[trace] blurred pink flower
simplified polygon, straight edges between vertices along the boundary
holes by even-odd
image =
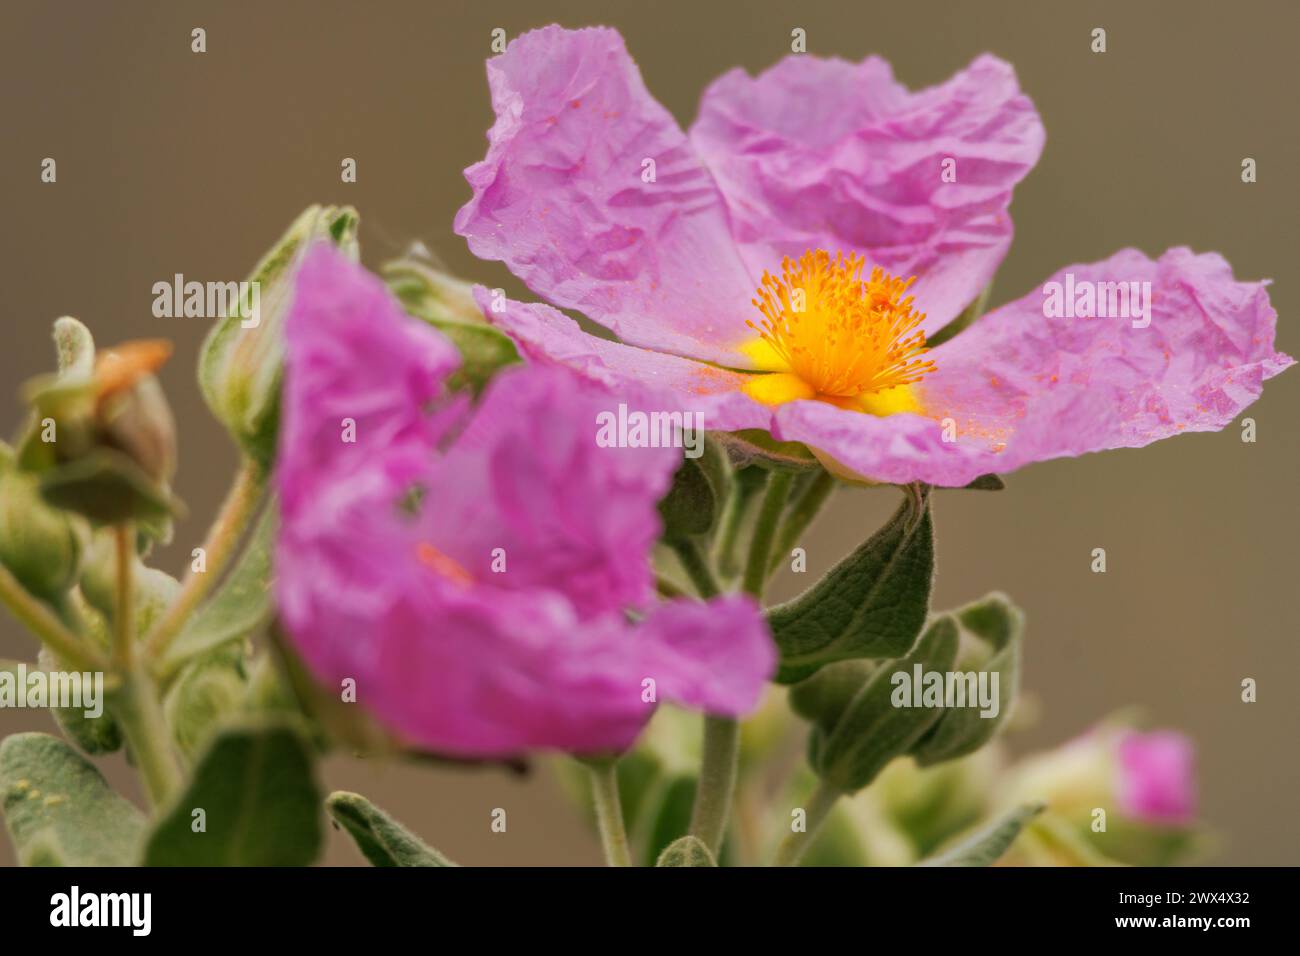
[[[1190,823],[1195,815],[1195,792],[1194,749],[1190,739],[1175,731],[1138,732],[1125,730],[1116,744],[1116,796],[1121,810],[1127,815],[1149,823],[1178,825]]]
[[[617,751],[630,744],[661,698],[733,716],[751,710],[774,666],[775,650],[757,607],[747,597],[657,604],[648,554],[660,531],[656,503],[667,489],[682,452],[668,448],[599,448],[596,416],[622,400],[564,370],[526,367],[501,373],[472,410],[442,387],[459,362],[455,348],[436,331],[407,316],[378,279],[323,245],[308,254],[287,322],[285,412],[276,479],[281,511],[275,594],[291,639],[315,674],[328,683],[355,678],[358,702],[409,741],[438,752],[464,756],[504,756],[539,747],[582,752]]]
[[[1011,191],[1036,162],[1044,143],[1043,125],[1008,64],[986,54],[942,85],[912,93],[874,56],[858,64],[794,54],[756,78],[734,69],[710,85],[688,135],[649,93],[616,30],[570,30],[553,26],[521,35],[486,68],[496,114],[485,159],[465,171],[474,194],[455,219],[474,254],[503,262],[536,293],[607,326],[622,342],[591,336],[550,305],[492,301],[484,288],[476,293],[488,319],[510,333],[529,357],[565,364],[618,389],[645,382],[672,391],[677,408],[700,413],[711,430],[765,429],[780,440],[804,442],[835,470],[880,481],[963,485],[983,473],[1008,471],[1035,461],[1117,447],[1137,447],[1177,433],[1220,429],[1260,395],[1262,383],[1294,361],[1273,349],[1275,316],[1263,283],[1237,282],[1222,257],[1173,248],[1155,261],[1130,248],[1096,264],[1069,266],[1051,279],[1062,286],[1049,306],[1048,286],[999,308],[931,351],[924,344],[985,289],[1011,242]]]

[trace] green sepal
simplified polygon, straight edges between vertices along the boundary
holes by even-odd
[[[947,615],[953,618],[959,627],[961,642],[955,668],[959,672],[983,672],[999,674],[997,716],[983,717],[979,706],[967,701],[966,706],[949,708],[935,725],[911,751],[913,757],[924,767],[970,754],[986,744],[1008,720],[1018,691],[1023,623],[1023,613],[1002,594],[994,593]]]
[[[764,429],[745,429],[732,432],[714,432],[710,433],[725,449],[733,466],[738,469],[754,465],[770,469],[800,471],[821,468],[821,463],[803,443],[788,441],[777,441]]]
[[[951,849],[917,865],[932,867],[989,867],[1004,855],[1027,825],[1047,807],[1042,802],[1019,806]]]
[[[306,252],[317,241],[328,241],[353,260],[359,258],[357,235],[359,218],[354,208],[312,205],[300,214],[254,269],[248,281],[259,284],[259,318],[256,326],[244,327],[244,302],[215,325],[201,348],[198,369],[199,385],[210,409],[252,459],[267,467],[274,457],[278,427],[284,350],[283,325],[292,301],[297,272]]]
[[[339,791],[331,794],[326,801],[327,810],[334,820],[349,833],[366,859],[375,867],[453,867],[457,865],[437,850],[430,847],[404,826],[359,794]]]
[[[664,528],[662,536],[665,541],[681,540],[710,533],[715,526],[730,489],[730,469],[725,452],[717,442],[706,438],[701,447],[702,454],[695,458],[685,457],[675,473],[671,487],[658,506]]]
[[[806,678],[828,663],[859,658],[891,658],[907,652],[925,623],[933,578],[934,544],[928,490],[910,488],[907,497],[887,523],[802,595],[767,611],[768,622],[781,655],[776,681],[790,684]]]
[[[974,479],[966,485],[962,486],[962,490],[972,490],[995,491],[1005,490],[1006,485],[1002,477],[994,473],[989,473],[978,477]]]
[[[0,792],[6,824],[20,863],[29,866],[124,866],[134,863],[145,826],[145,816],[132,804],[109,788],[99,771],[65,742],[42,733],[19,733],[0,741]]]
[[[382,268],[383,276],[407,313],[435,327],[453,343],[461,354],[462,364],[447,381],[451,389],[467,388],[477,395],[499,369],[521,361],[513,341],[499,329],[487,323],[472,295],[472,287],[422,262],[407,258],[389,263]]]
[[[86,524],[74,515],[53,508],[41,497],[36,477],[18,469],[7,445],[0,449],[0,562],[29,593],[49,603],[59,603],[76,582],[89,533]]]
[[[321,794],[316,781],[311,752],[301,732],[290,722],[249,719],[220,729],[197,760],[187,784],[162,813],[146,840],[143,863],[150,866],[307,866],[316,860],[322,845]],[[206,829],[197,829],[202,818]]]
[[[80,514],[97,523],[106,525],[133,522],[150,529],[157,537],[165,538],[173,518],[184,513],[183,505],[166,486],[155,482],[128,456],[112,448],[97,448],[76,459],[50,467],[40,473],[39,487],[42,497],[51,506]]]
[[[718,865],[713,855],[705,844],[695,836],[687,835],[676,840],[663,850],[656,862],[656,867],[714,867]]]
[[[809,763],[821,779],[841,793],[852,794],[871,783],[891,760],[907,753],[943,714],[943,707],[906,707],[894,705],[895,674],[904,673],[910,678],[917,664],[927,671],[950,671],[958,649],[958,630],[953,620],[942,616],[930,624],[907,656],[867,669],[858,661],[834,665],[848,674],[850,680],[840,681],[836,675],[818,675],[816,683],[792,699],[792,707],[813,722],[808,749]],[[848,695],[855,680],[858,688]]]

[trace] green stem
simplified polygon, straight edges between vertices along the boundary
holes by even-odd
[[[156,808],[163,805],[180,785],[182,774],[173,750],[155,683],[142,667],[121,674],[121,683],[114,696],[112,711],[130,746],[131,756],[141,776],[151,803]]]
[[[207,569],[202,572],[189,571],[176,598],[144,640],[145,658],[151,661],[159,660],[193,611],[219,580],[239,541],[258,509],[264,495],[266,484],[265,469],[249,460],[245,459],[203,543]]]
[[[701,840],[716,857],[719,851],[725,833],[736,781],[739,745],[739,722],[732,718],[706,714],[704,721],[703,755],[689,832]]]
[[[114,527],[113,532],[115,545],[116,579],[115,602],[113,620],[114,627],[112,648],[114,662],[117,668],[125,673],[134,667],[135,636],[134,629],[134,592],[133,575],[135,559],[134,530],[129,522]]]
[[[841,796],[841,792],[821,781],[811,795],[805,808],[805,826],[803,832],[793,831],[785,837],[778,849],[772,865],[782,867],[795,866],[813,840],[833,808]]]
[[[611,867],[628,867],[632,865],[630,848],[622,813],[616,762],[612,760],[587,763],[592,780],[592,790],[599,831],[607,863]]]
[[[28,592],[4,566],[0,565],[0,603],[26,628],[55,653],[58,658],[68,666],[83,671],[102,672],[109,670],[109,663],[100,651],[83,640],[61,622],[55,613]]]
[[[693,540],[678,539],[668,543],[675,553],[700,597],[706,600],[717,595],[721,590],[699,544]]]
[[[771,475],[754,528],[747,560],[742,579],[742,589],[761,602],[767,578],[772,546],[778,524],[785,506],[793,476],[791,472],[777,471]]]
[[[731,491],[725,504],[713,550],[714,565],[725,579],[732,579],[739,572],[739,565],[736,550],[742,528],[751,503],[766,481],[766,472],[757,466],[739,470],[734,476]]]
[[[836,480],[830,472],[822,471],[802,493],[787,513],[781,524],[769,563],[769,576],[774,573],[815,518],[836,487]]]

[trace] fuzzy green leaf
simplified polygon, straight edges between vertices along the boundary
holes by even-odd
[[[322,844],[321,799],[308,746],[299,731],[288,723],[250,721],[218,731],[197,761],[188,784],[158,821],[147,841],[144,863],[153,866],[306,866],[315,860]],[[206,826],[197,833],[200,818]]]
[[[828,663],[857,658],[891,658],[907,652],[925,623],[933,575],[934,545],[928,493],[909,494],[887,524],[798,598],[770,609],[767,617],[782,658],[776,680],[790,684],[807,677]]]
[[[110,789],[98,770],[63,740],[42,733],[19,733],[0,741],[0,792],[6,824],[22,865],[90,866],[125,866],[135,862],[146,818],[136,807]]]
[[[1020,806],[953,848],[933,858],[922,862],[920,866],[966,867],[984,867],[992,865],[1007,851],[1026,825],[1042,812],[1047,806],[1041,802]]]
[[[330,795],[326,802],[328,811],[334,819],[348,831],[365,857],[376,867],[451,867],[457,865],[438,851],[428,846],[409,830],[359,794],[340,791]]]
[[[716,867],[717,863],[707,846],[696,837],[688,835],[680,838],[668,846],[659,857],[656,864],[657,867]]]

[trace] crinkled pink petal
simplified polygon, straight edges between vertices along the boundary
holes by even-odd
[[[1185,735],[1171,731],[1145,733],[1129,732],[1123,735],[1117,746],[1117,798],[1122,811],[1127,815],[1149,823],[1180,825],[1190,823],[1195,814],[1196,795],[1193,745]]]
[[[764,626],[756,602],[744,595],[729,595],[704,604],[686,600],[669,602],[656,608],[637,629],[646,675],[655,679],[657,691],[663,698],[711,713],[739,716],[757,707],[762,687],[776,668],[776,649]]]
[[[753,401],[740,391],[749,375],[684,358],[619,343],[584,333],[575,321],[547,305],[496,299],[484,287],[475,287],[475,298],[488,320],[511,335],[523,354],[533,361],[563,365],[626,396],[629,388],[652,389],[655,396],[643,395],[640,402],[648,410],[699,412],[706,429],[724,431],[772,427],[772,409]]]
[[[1031,101],[1020,90],[1012,66],[986,54],[943,84],[913,93],[895,81],[890,64],[874,56],[857,64],[794,54],[755,78],[736,68],[709,86],[689,138],[721,186],[751,272],[778,271],[782,255],[796,258],[808,248],[860,253],[893,274],[919,277],[914,289],[918,309],[928,316],[922,328],[930,335],[956,316],[988,284],[1011,243],[1012,224],[1007,211],[1014,187],[1038,161],[1045,132]],[[955,181],[944,181],[945,161],[954,160]]]
[[[1078,283],[1150,282],[1151,314],[1149,327],[1133,328],[1134,318],[1048,318],[1044,313],[1046,283],[1023,298],[999,308],[930,353],[937,369],[917,387],[924,413],[873,418],[815,402],[793,402],[777,410],[777,437],[814,446],[856,473],[891,482],[923,481],[938,485],[961,485],[986,472],[1007,472],[1031,462],[1120,447],[1140,447],[1181,432],[1220,430],[1260,395],[1263,382],[1295,362],[1273,348],[1276,317],[1263,282],[1237,282],[1223,257],[1177,248],[1154,261],[1135,250],[1125,250],[1100,263],[1067,267],[1048,281],[1064,283],[1069,272]],[[956,442],[943,442],[945,418],[955,430]]]
[[[629,746],[662,700],[738,717],[754,707],[774,666],[775,649],[753,603],[733,596],[704,605],[688,601],[666,605],[637,627],[615,614],[580,622],[560,597],[543,592],[473,588],[432,598],[415,592],[391,610],[362,646],[320,662],[322,673],[331,681],[358,674],[358,698],[369,687],[367,706],[405,739],[440,753],[476,757],[509,756],[538,748],[582,753],[618,752]]]
[[[738,365],[749,364],[734,346],[753,337],[744,322],[752,318],[755,281],[747,272],[732,238],[721,194],[672,116],[649,93],[617,30],[598,28],[571,31],[553,26],[521,35],[487,65],[495,116],[485,159],[465,170],[474,195],[456,216],[455,228],[478,257],[502,261],[534,291],[559,306],[578,309],[633,344]]]
[[[459,405],[443,401],[443,381],[461,363],[458,351],[443,337],[429,334],[427,327],[407,316],[382,282],[322,241],[307,253],[297,278],[294,298],[285,328],[294,350],[286,364],[290,385],[284,389],[284,420],[280,441],[279,481],[283,508],[309,507],[316,485],[374,465],[379,450],[389,468],[401,471],[424,459],[458,418]],[[344,441],[348,421],[354,441]]]
[[[283,501],[276,550],[276,599],[290,638],[315,676],[335,686],[346,677],[356,681],[358,702],[403,738],[437,752],[473,757],[508,756],[538,747],[593,753],[626,748],[650,716],[657,698],[736,715],[753,706],[772,668],[774,651],[759,609],[741,598],[684,607],[654,605],[648,556],[660,528],[656,505],[682,452],[672,448],[600,447],[595,414],[619,401],[595,382],[555,368],[526,367],[501,374],[468,419],[445,401],[440,384],[455,364],[455,351],[437,332],[405,316],[380,282],[338,254],[312,252],[304,267],[287,327],[285,417],[275,483]],[[355,422],[356,443],[342,441],[343,419]],[[492,565],[493,548],[502,548],[503,566]],[[638,625],[628,611],[645,613]]]
[[[666,493],[683,453],[678,447],[600,447],[597,442],[599,414],[616,414],[619,401],[637,403],[631,393],[617,400],[608,390],[556,367],[520,367],[500,373],[489,387],[465,431],[427,481],[421,523],[428,541],[464,567],[474,579],[515,589],[548,588],[565,595],[583,618],[646,603],[650,598],[654,579],[647,557],[662,529],[655,504]],[[506,562],[506,574],[493,569],[499,558]]]

